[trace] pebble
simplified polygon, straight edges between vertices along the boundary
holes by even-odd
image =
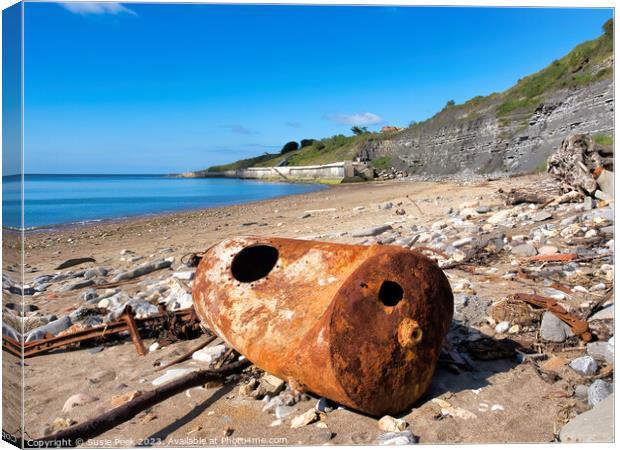
[[[207,347],[197,351],[192,354],[192,359],[203,362],[211,363],[220,357],[224,354],[226,350],[225,344],[215,345],[216,346]]]
[[[302,414],[295,417],[291,420],[291,428],[300,428],[304,426],[308,425],[318,419],[318,415],[314,408],[312,408]]]
[[[72,322],[69,316],[64,316],[60,318],[50,322],[45,325],[39,327],[34,329],[27,333],[25,340],[25,342],[29,342],[37,340],[44,339],[45,335],[48,334],[57,335],[71,326]]]
[[[510,328],[510,323],[506,321],[505,321],[498,323],[495,328],[495,332],[499,334],[502,334],[507,332]]]
[[[594,381],[588,388],[588,404],[591,406],[595,406],[613,393],[613,385],[603,380],[598,379]]]
[[[456,240],[452,244],[452,246],[456,248],[458,248],[469,244],[473,242],[473,237],[467,237]]]
[[[585,376],[589,376],[595,374],[598,369],[598,365],[594,359],[590,356],[584,356],[575,359],[570,362],[569,366],[578,373]]]
[[[352,232],[351,237],[357,237],[376,236],[381,234],[393,228],[389,225],[383,225],[381,226],[373,227],[369,228],[361,229]]]
[[[614,346],[614,337],[612,336],[609,340],[605,358],[608,363],[613,364],[614,362],[614,357],[615,353]]]
[[[395,418],[391,416],[387,415],[381,418],[378,422],[379,428],[384,431],[394,432],[403,431],[407,428],[408,424],[405,420]]]
[[[589,322],[597,320],[613,320],[615,315],[614,310],[614,304],[612,304],[602,309],[596,313],[588,319]]]
[[[157,260],[152,262],[146,263],[133,269],[119,273],[119,274],[112,278],[111,282],[117,282],[132,279],[137,277],[143,275],[153,272],[153,271],[169,267],[172,265],[172,261],[168,260]]]
[[[542,211],[532,215],[531,218],[533,221],[538,222],[544,221],[549,219],[552,218],[552,214],[547,211]]]
[[[569,326],[558,318],[552,313],[547,311],[543,315],[540,330],[541,337],[546,341],[559,343],[564,341],[569,337],[575,336],[574,334]]]
[[[608,343],[603,341],[598,341],[596,342],[592,342],[587,344],[586,349],[587,354],[596,360],[601,361],[606,361],[606,355],[608,347]]]
[[[538,249],[538,254],[543,255],[547,255],[556,254],[560,251],[557,247],[550,245],[546,245],[539,248]]]
[[[576,386],[575,385],[574,393],[576,397],[583,400],[587,400],[588,398],[588,386],[581,384]]]
[[[282,419],[292,414],[295,410],[295,408],[288,406],[282,405],[275,407],[275,415],[277,419]]]
[[[65,403],[62,409],[63,413],[67,413],[76,407],[85,405],[86,404],[94,402],[98,400],[98,398],[88,394],[84,393],[77,393],[68,398]]]
[[[512,248],[511,253],[516,256],[523,257],[529,257],[534,256],[538,253],[536,249],[533,245],[529,244],[522,244]]]
[[[159,349],[160,348],[160,344],[157,342],[155,342],[149,346],[149,352],[153,352]]]
[[[185,271],[181,272],[174,272],[172,276],[180,280],[190,281],[194,279],[195,273],[195,271]]]
[[[165,374],[155,379],[152,383],[155,387],[169,382],[176,379],[184,376],[190,373],[196,369],[184,368],[177,368],[175,369],[168,369]]]
[[[409,430],[404,431],[396,432],[390,432],[379,435],[377,439],[377,444],[382,445],[403,445],[414,444],[418,443],[418,438]]]

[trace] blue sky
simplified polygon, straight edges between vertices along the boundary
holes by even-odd
[[[430,117],[451,98],[460,103],[474,96],[505,90],[520,78],[539,69],[571,50],[577,43],[600,36],[602,24],[612,16],[612,9],[538,9],[488,8],[274,6],[142,4],[92,4],[25,3],[25,171],[31,173],[166,173],[198,169],[279,149],[287,141],[347,134],[352,124],[366,125],[375,130],[386,124],[403,126]]]

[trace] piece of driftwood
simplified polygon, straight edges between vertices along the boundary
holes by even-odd
[[[67,260],[62,263],[55,268],[55,270],[59,270],[63,269],[77,265],[89,262],[96,262],[95,258],[89,257],[84,257],[82,258],[76,258]]]
[[[553,176],[568,185],[568,190],[575,189],[589,196],[593,196],[598,189],[596,177],[603,170],[613,170],[613,158],[608,155],[605,149],[595,143],[591,136],[584,134],[572,134],[563,140],[558,151],[548,158],[548,172]]]
[[[146,392],[134,399],[97,417],[65,429],[51,435],[35,440],[37,447],[73,447],[87,443],[87,441],[113,428],[134,418],[137,414],[162,402],[169,398],[190,388],[202,385],[212,381],[221,380],[227,376],[235,373],[239,373],[252,364],[248,359],[228,364],[220,368],[208,369],[194,372],[170,382],[156,389]]]

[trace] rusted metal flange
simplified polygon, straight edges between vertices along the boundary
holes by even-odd
[[[278,238],[240,237],[226,240],[212,247],[205,253],[197,270],[193,293],[196,312],[219,336],[259,367],[298,386],[347,406],[372,415],[400,412],[413,404],[426,390],[431,380],[445,335],[451,322],[453,313],[453,297],[448,280],[435,263],[421,254],[397,247],[348,245]]]

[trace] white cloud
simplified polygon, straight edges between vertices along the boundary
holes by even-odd
[[[107,14],[116,15],[122,13],[137,15],[136,12],[124,6],[120,3],[110,2],[102,2],[98,3],[90,2],[64,2],[59,4],[64,8],[73,13],[83,15],[94,14],[98,15]]]
[[[331,120],[337,123],[355,126],[365,126],[374,125],[382,122],[383,118],[378,115],[368,112],[350,115],[338,114],[334,114],[326,115],[327,119]]]

